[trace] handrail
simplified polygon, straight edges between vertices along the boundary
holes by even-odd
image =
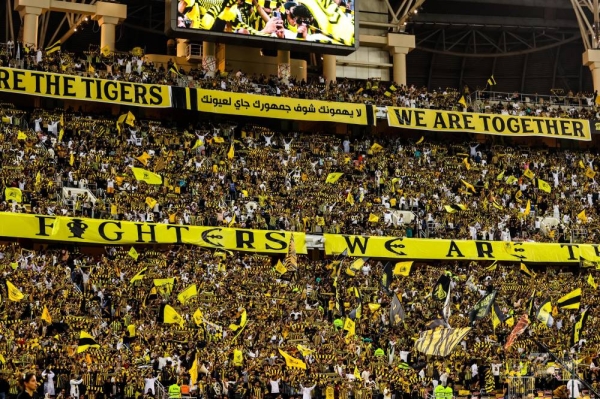
[[[515,101],[526,104],[545,104],[555,106],[575,107],[591,109],[594,108],[594,97],[584,97],[576,95],[571,96],[562,94],[556,94],[546,95],[512,92],[487,91],[478,90],[471,94],[470,96],[472,100],[510,101]]]

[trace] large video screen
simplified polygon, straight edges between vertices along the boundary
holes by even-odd
[[[357,33],[356,25],[355,0],[176,0],[171,0],[171,5],[167,4],[168,12],[168,32],[179,38],[199,38],[227,43],[244,44],[249,41],[249,45],[296,49],[300,47],[313,47],[311,51],[315,51],[315,46],[332,49],[331,53],[346,54],[355,50]]]

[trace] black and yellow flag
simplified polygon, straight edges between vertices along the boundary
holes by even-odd
[[[390,322],[391,326],[396,326],[400,324],[405,318],[405,313],[403,307],[399,298],[397,294],[394,294],[393,297],[390,309]]]
[[[132,284],[136,281],[140,281],[144,279],[146,273],[148,268],[146,267],[144,267],[134,276],[130,279],[130,284]]]
[[[280,349],[279,348],[279,352],[284,359],[285,359],[286,365],[289,368],[293,368],[306,369],[307,367],[305,362],[300,359],[296,358],[292,356],[286,352]]]
[[[440,301],[445,301],[447,296],[449,292],[451,282],[450,277],[443,273],[439,278],[433,288],[432,293],[432,299]]]
[[[298,268],[298,263],[294,236],[292,233],[290,240],[287,254],[284,260],[284,264],[283,264],[286,269],[290,271],[296,271]]]
[[[178,294],[177,299],[183,304],[184,304],[189,300],[197,296],[198,294],[197,287],[195,283],[188,286],[188,287]]]
[[[489,293],[482,298],[471,310],[469,314],[469,322],[472,327],[474,325],[475,321],[480,320],[484,318],[488,315],[496,297],[497,293],[498,292],[494,291]]]
[[[493,327],[495,329],[500,325],[506,321],[507,317],[502,311],[497,303],[494,303],[493,307],[492,305],[492,310],[491,315]]]
[[[79,340],[78,342],[77,353],[81,353],[85,351],[90,348],[100,348],[100,346],[92,336],[88,333],[84,331],[81,331],[80,334]]]
[[[560,298],[557,302],[557,307],[561,309],[579,309],[581,301],[581,297],[582,293],[581,288],[577,288]]]
[[[409,276],[412,266],[414,262],[412,261],[402,261],[404,262],[399,262],[395,264],[393,271],[393,275]]]
[[[236,331],[241,328],[245,327],[247,323],[247,313],[245,309],[243,311],[236,322],[229,325],[229,327],[232,331]]]
[[[551,193],[551,186],[545,181],[541,179],[537,178],[533,181],[535,181],[535,186],[541,190],[547,193]]]
[[[444,357],[449,355],[452,351],[463,339],[470,331],[471,327],[453,329],[451,328],[439,328],[422,332],[421,331],[420,336],[415,343],[415,348],[420,352],[429,356],[437,356]]]
[[[554,323],[554,319],[552,316],[552,305],[550,300],[546,300],[541,306],[538,310],[537,315],[537,319],[548,327],[552,327]]]
[[[61,40],[58,40],[53,44],[45,48],[46,54],[47,55],[49,55],[57,51],[61,51]]]
[[[524,263],[521,263],[520,265],[520,269],[521,273],[525,275],[530,278],[533,278],[537,275],[529,269]]]
[[[491,75],[491,76],[487,81],[487,85],[490,86],[495,86],[497,84],[495,79],[493,75]]]
[[[8,295],[9,300],[17,302],[22,300],[24,298],[24,294],[13,284],[8,280],[6,280],[6,284]]]
[[[158,321],[167,324],[179,324],[182,328],[184,325],[184,320],[174,308],[169,305],[165,305],[163,304],[159,310],[159,314]]]
[[[383,271],[381,279],[381,284],[384,289],[385,289],[387,293],[392,280],[392,266],[391,262],[388,261],[385,265]]]
[[[581,338],[581,334],[585,327],[588,318],[588,314],[589,310],[585,309],[579,316],[573,326],[570,345],[573,346],[578,343]]]

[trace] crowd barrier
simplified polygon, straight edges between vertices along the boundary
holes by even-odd
[[[288,252],[292,236],[297,254],[306,254],[308,249],[324,250],[326,255],[337,256],[344,254],[351,257],[362,257],[405,260],[466,260],[541,263],[559,263],[600,262],[600,245],[520,242],[457,240],[448,240],[327,234],[320,237],[303,233],[274,230],[257,230],[223,227],[144,223],[112,220],[9,213],[0,213],[0,237],[17,238],[86,244],[96,244],[112,246],[156,244],[190,244],[207,248],[262,253],[284,254]]]

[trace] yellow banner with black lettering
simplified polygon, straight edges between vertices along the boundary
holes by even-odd
[[[387,107],[388,119],[389,126],[412,129],[436,131],[477,133],[484,134],[514,136],[532,136],[585,141],[591,141],[591,129],[589,120],[538,117],[472,113],[437,110],[393,107]]]
[[[357,257],[368,257],[413,260],[486,260],[524,262],[566,263],[583,261],[600,262],[600,245],[520,242],[422,239],[348,235],[324,234],[324,247],[327,255],[338,255],[347,250],[348,256]]]
[[[0,237],[27,238],[37,240],[46,240],[108,245],[155,244],[190,244],[208,248],[237,251],[286,254],[293,233],[297,254],[307,254],[305,234],[279,231],[241,229],[232,228],[143,223],[83,218],[59,217],[10,213],[0,213]],[[13,226],[20,226],[16,230]]]
[[[372,105],[302,99],[243,93],[235,93],[223,91],[202,89],[191,89],[172,87],[173,106],[177,108],[190,109],[210,113],[293,120],[334,122],[339,123],[362,125],[375,125],[376,121],[375,115],[376,109]]]
[[[170,87],[165,85],[144,84],[92,78],[82,76],[50,73],[27,70],[7,68],[0,68],[0,91],[72,100],[89,101],[136,106],[158,108],[171,108],[171,100]]]

